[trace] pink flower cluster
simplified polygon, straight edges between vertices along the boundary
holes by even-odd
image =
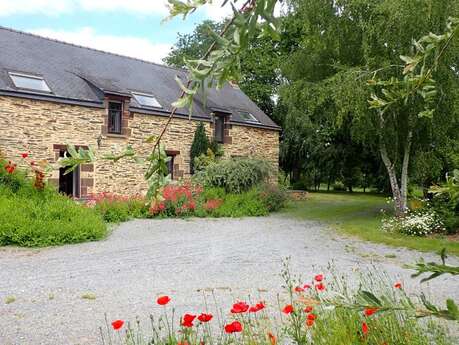
[[[163,191],[163,201],[155,203],[151,206],[150,211],[151,215],[156,215],[165,212],[169,210],[176,215],[187,214],[185,213],[193,212],[196,208],[196,198],[201,194],[203,190],[201,186],[194,186],[190,184],[178,185],[169,184],[165,187]]]

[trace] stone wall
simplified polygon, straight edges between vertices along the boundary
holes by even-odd
[[[46,160],[55,167],[49,178],[52,183],[59,184],[59,171],[56,164],[60,151],[67,143],[84,147],[93,146],[99,155],[122,151],[128,143],[141,155],[147,155],[153,144],[146,144],[145,139],[152,135],[159,135],[167,120],[167,117],[134,113],[123,114],[123,124],[129,126],[121,135],[109,134],[106,130],[107,109],[95,108],[10,97],[0,96],[0,150],[10,159],[20,162],[20,152],[30,152],[31,158],[37,161]],[[93,165],[82,166],[80,174],[82,197],[92,193],[105,192],[124,194],[144,193],[147,189],[143,176],[144,170],[135,162],[125,160],[115,163],[99,160]],[[225,143],[224,147],[226,156],[256,156],[268,159],[277,167],[278,163],[278,132],[269,130],[232,125],[229,127],[230,143]],[[177,118],[172,120],[162,142],[170,154],[174,156],[174,178],[189,178],[189,152],[197,122]],[[208,136],[212,135],[211,123],[205,123]]]

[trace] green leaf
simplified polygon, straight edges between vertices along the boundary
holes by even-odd
[[[455,302],[451,299],[447,299],[446,304],[447,308],[452,319],[457,320],[459,320],[459,311],[458,307]]]
[[[359,293],[364,299],[366,301],[370,304],[368,305],[376,306],[380,306],[382,305],[380,300],[372,293],[368,291],[362,290]]]

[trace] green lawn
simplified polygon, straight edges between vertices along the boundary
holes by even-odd
[[[380,209],[389,207],[386,202],[386,198],[381,196],[359,193],[309,193],[307,200],[294,202],[287,208],[286,213],[299,218],[324,221],[328,223],[339,232],[350,235],[356,236],[364,240],[395,246],[404,247],[415,249],[422,251],[429,251],[436,252],[443,248],[447,248],[449,253],[459,256],[459,242],[454,242],[442,237],[430,238],[414,237],[398,234],[387,233],[380,230],[381,218]]]

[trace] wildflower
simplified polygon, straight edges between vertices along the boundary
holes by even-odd
[[[314,321],[314,320],[318,317],[314,314],[311,313],[307,315],[307,319],[310,320]]]
[[[286,314],[291,314],[294,310],[293,306],[289,304],[290,305],[286,305],[283,309],[282,312]]]
[[[316,290],[320,291],[324,291],[325,289],[325,285],[322,283],[318,283],[320,284],[315,285]]]
[[[209,322],[213,317],[213,315],[211,314],[202,313],[198,316],[198,320],[202,322],[203,323]]]
[[[303,287],[304,290],[312,288],[311,287],[311,285],[307,284],[306,283]]]
[[[307,306],[304,310],[304,312],[308,313],[312,312],[313,308],[312,306]]]
[[[315,281],[319,282],[323,281],[324,277],[322,274],[319,274],[315,276],[314,279]]]
[[[306,321],[306,325],[309,327],[313,326],[314,322],[314,320],[307,319]]]
[[[196,317],[196,315],[189,314],[185,314],[182,319],[182,321],[181,325],[185,327],[193,327],[193,322]]]
[[[161,305],[165,305],[169,303],[171,299],[170,298],[169,296],[162,296],[157,299],[157,304]]]
[[[234,304],[230,312],[235,314],[247,312],[249,310],[250,306],[244,302],[239,302]]]
[[[398,289],[401,289],[402,288],[402,284],[400,282],[396,282],[398,283],[395,283],[394,287]]]
[[[368,326],[366,322],[363,322],[362,325],[362,331],[365,336],[368,334]]]
[[[123,327],[124,323],[124,321],[122,320],[116,320],[111,323],[111,324],[114,330],[118,330]]]
[[[268,337],[270,341],[270,344],[272,345],[276,345],[277,343],[277,339],[275,335],[274,335],[270,332],[268,332]]]
[[[365,316],[370,316],[376,313],[379,309],[380,308],[365,308],[364,313]]]
[[[240,322],[236,321],[233,322],[229,324],[225,325],[225,332],[228,333],[242,332],[243,328],[242,324]]]
[[[296,287],[295,288],[295,292],[301,293],[299,292],[304,292],[304,288],[299,286],[298,286]]]
[[[24,159],[28,157],[28,153],[26,152],[22,153],[21,152],[21,157]]]
[[[257,312],[265,308],[265,304],[262,302],[260,302],[255,305],[256,306],[251,306],[249,310],[249,312]]]

